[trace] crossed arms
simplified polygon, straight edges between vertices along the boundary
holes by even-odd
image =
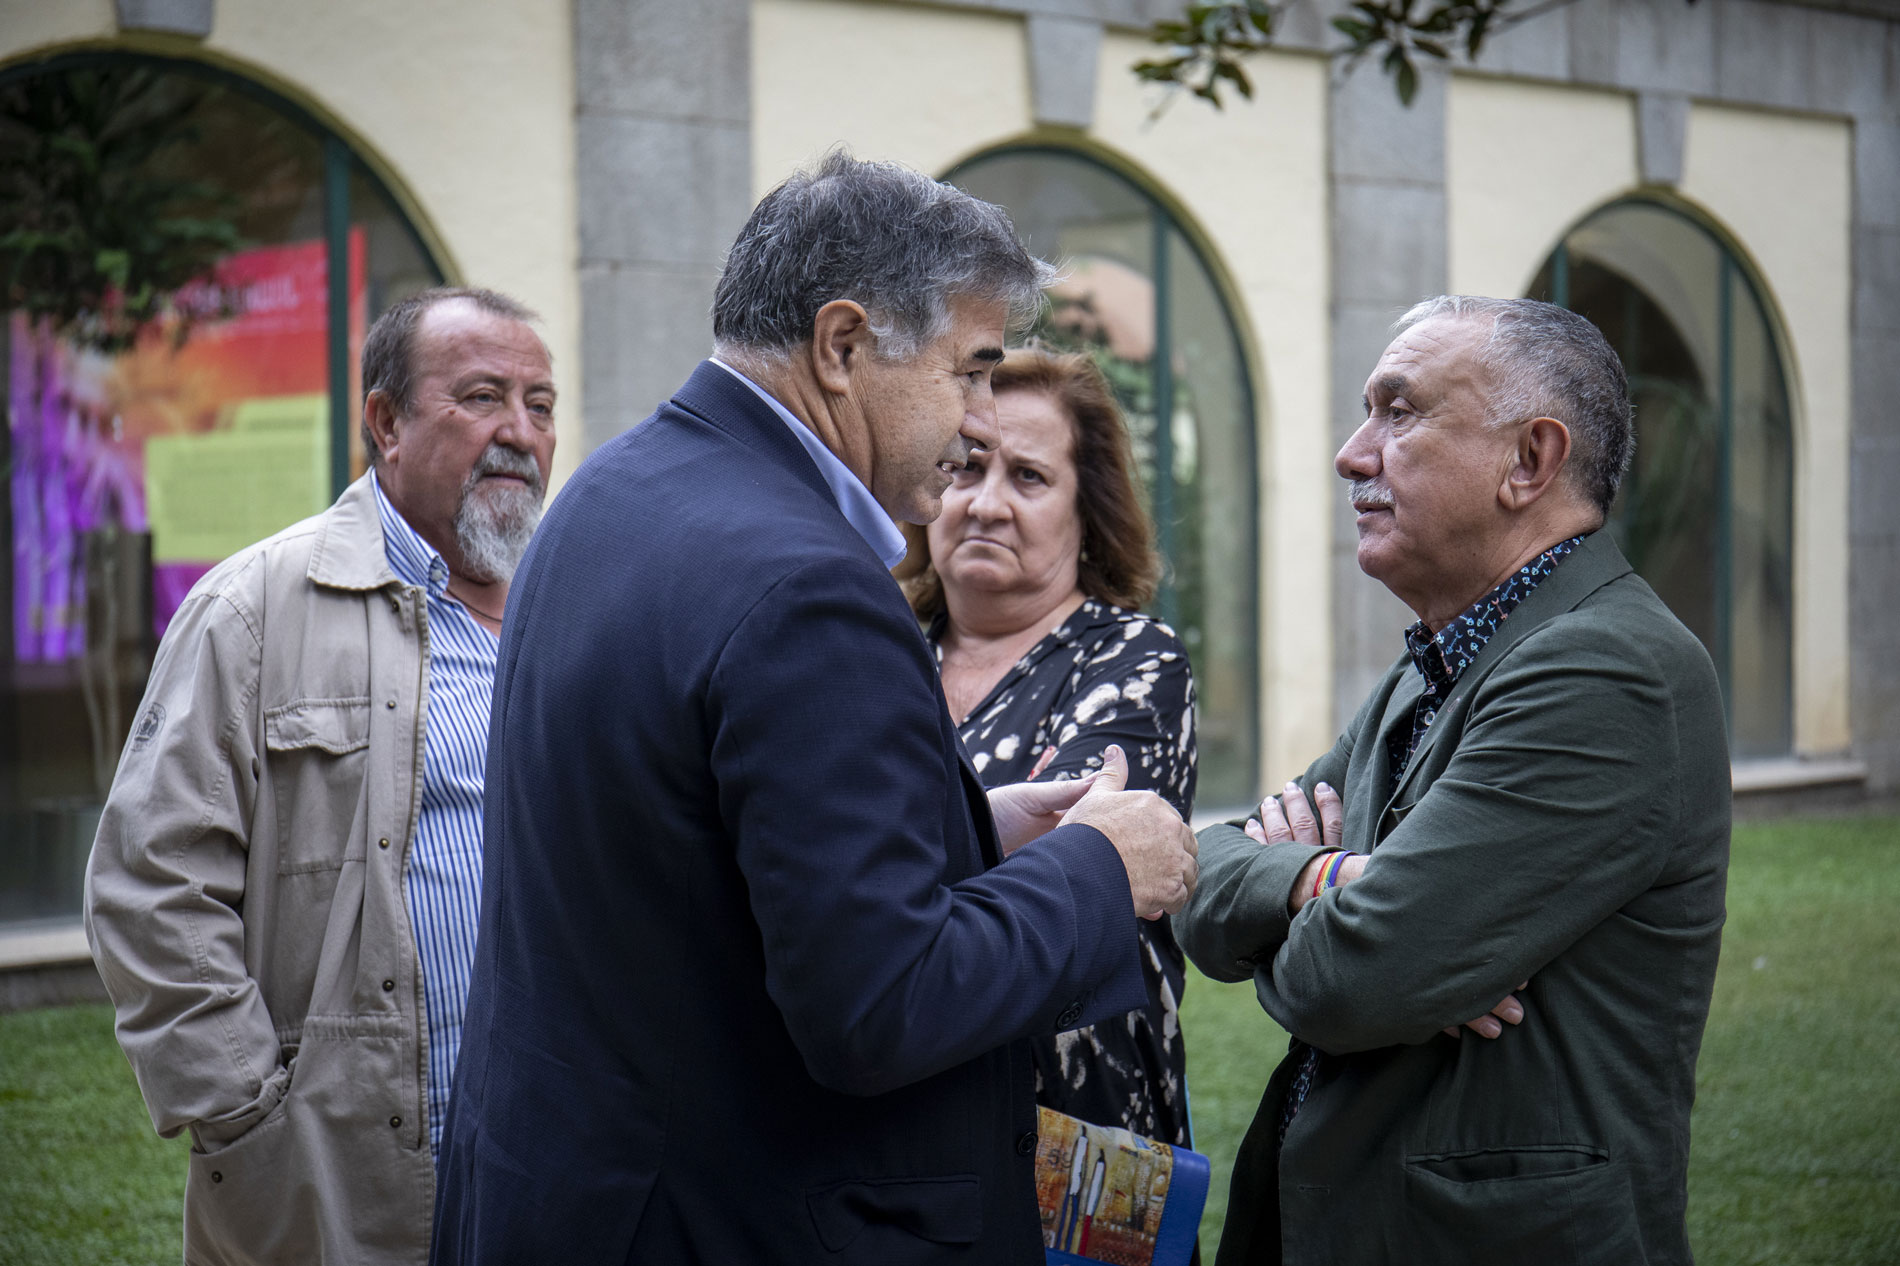
[[[1343,790],[1343,838],[1376,842],[1376,850],[1346,884],[1313,899],[1297,890],[1323,840],[1324,826],[1264,844],[1234,823],[1201,832],[1200,887],[1178,924],[1185,949],[1205,971],[1222,980],[1254,979],[1262,1005],[1285,1029],[1331,1053],[1416,1043],[1503,1005],[1514,988],[1656,882],[1669,857],[1657,846],[1675,809],[1671,785],[1682,760],[1667,678],[1630,637],[1606,636],[1599,621],[1552,622],[1518,644],[1472,692],[1468,719],[1442,769],[1380,838],[1378,818],[1387,812],[1382,788],[1354,785],[1347,773],[1365,774],[1386,690],[1377,692],[1346,735],[1301,778],[1292,817],[1299,822],[1321,783]],[[1263,837],[1274,814],[1263,806]]]

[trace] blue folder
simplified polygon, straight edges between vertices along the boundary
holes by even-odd
[[[1125,1129],[1094,1125],[1046,1108],[1039,1108],[1036,1178],[1047,1261],[1051,1266],[1088,1266],[1104,1262],[1119,1266],[1187,1266],[1193,1252],[1211,1178],[1208,1157],[1185,1148],[1150,1140]]]

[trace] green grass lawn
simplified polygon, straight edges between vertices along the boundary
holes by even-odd
[[[183,1138],[168,1142],[156,1138],[130,1070],[113,1039],[110,1007],[82,1006],[0,1015],[0,1188],[0,1262],[13,1266],[126,1266],[179,1262],[182,1254],[181,1214],[188,1144]]]
[[[1700,1266],[1890,1266],[1900,1265],[1900,818],[1791,821],[1736,829],[1721,970],[1699,1070],[1690,1183],[1690,1233]],[[0,1263],[12,1266],[178,1262],[185,1142],[155,1139],[103,1007],[78,1007],[0,1016]],[[1215,1161],[1214,1185],[1202,1237],[1211,1263],[1225,1209],[1231,1161],[1269,1073],[1285,1049],[1285,1036],[1259,1011],[1250,987],[1221,985],[1196,977],[1185,999],[1193,1110],[1199,1144]]]

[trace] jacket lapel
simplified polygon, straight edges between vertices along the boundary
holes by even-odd
[[[1403,672],[1387,699],[1367,761],[1367,768],[1373,787],[1393,789],[1379,798],[1380,811],[1369,823],[1370,837],[1352,851],[1370,852],[1372,846],[1386,834],[1385,824],[1397,795],[1390,755],[1395,734],[1407,731],[1412,724],[1416,705],[1424,691],[1423,681],[1408,657],[1402,661]]]
[[[998,836],[987,800],[987,791],[971,761],[964,745],[953,729],[948,737],[957,754],[961,785],[974,822],[984,863],[987,869],[1000,865],[1002,858]]]
[[[1508,651],[1549,619],[1572,610],[1596,590],[1633,570],[1604,529],[1590,534],[1499,624],[1476,659],[1466,668],[1438,711],[1441,717],[1469,695]],[[1388,809],[1400,799],[1439,742],[1446,728],[1434,724],[1421,739],[1388,803]],[[1411,694],[1414,701],[1422,691],[1422,684]]]

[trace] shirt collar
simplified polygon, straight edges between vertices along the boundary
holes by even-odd
[[[1504,619],[1553,571],[1559,562],[1585,538],[1581,534],[1551,546],[1491,590],[1434,636],[1424,621],[1417,621],[1404,632],[1408,653],[1425,682],[1427,694],[1439,697],[1447,694],[1465,670],[1474,662]]]
[[[843,516],[879,557],[888,570],[904,559],[907,547],[903,534],[854,473],[801,421],[775,398],[747,376],[714,356],[710,360],[750,388],[785,423],[812,458]]]
[[[382,493],[373,468],[370,478],[383,531],[385,551],[390,567],[401,580],[424,589],[432,596],[440,598],[446,593],[450,577],[448,566],[442,556],[415,531]]]

